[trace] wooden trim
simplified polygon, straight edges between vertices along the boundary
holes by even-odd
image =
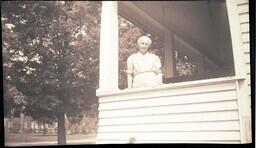
[[[232,45],[233,53],[234,65],[235,71],[235,75],[241,77],[245,78],[245,72],[244,63],[245,63],[243,55],[243,47],[241,31],[240,24],[243,19],[245,23],[246,22],[243,17],[239,16],[238,8],[237,5],[236,1],[231,0],[227,0],[226,3],[227,10],[228,14],[230,29]],[[245,20],[248,16],[248,20],[249,20],[249,16],[245,15]]]
[[[243,131],[244,133],[243,128],[242,117],[241,113],[242,111],[240,99],[241,100],[240,94],[239,83],[237,80],[236,85],[237,92],[236,90],[237,96],[238,110],[238,114],[240,126],[240,131],[241,135],[240,133],[241,141],[242,143],[243,139],[245,139],[244,136]]]
[[[97,96],[101,99],[105,97],[112,96],[116,96],[124,94],[128,95],[129,94],[139,92],[156,91],[162,90],[166,90],[182,88],[197,86],[201,86],[208,85],[218,84],[230,82],[234,82],[241,79],[245,79],[246,78],[236,77],[221,77],[223,78],[218,78],[210,79],[200,80],[185,82],[176,83],[166,84],[161,85],[156,87],[142,88],[137,88],[121,90],[118,90],[110,92],[99,92],[98,91]]]

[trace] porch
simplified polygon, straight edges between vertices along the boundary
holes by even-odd
[[[251,60],[244,56],[242,34],[240,27],[241,22],[238,9],[242,5],[248,6],[248,1],[219,1],[216,3],[210,0],[208,1],[199,1],[199,3],[189,2],[177,2],[173,1],[169,2],[103,2],[102,8],[100,52],[100,73],[99,88],[96,93],[99,98],[99,118],[97,138],[97,143],[128,143],[130,138],[135,139],[135,143],[248,143],[251,141],[250,88],[250,69],[245,65]],[[164,64],[166,71],[164,79],[172,80],[160,86],[152,88],[142,88],[119,90],[118,85],[118,13],[139,26],[143,27],[150,32],[159,36],[164,40],[165,64]],[[183,79],[181,83],[175,80],[174,48],[182,52],[186,52],[194,57],[200,65],[202,74],[190,81]],[[205,67],[210,67],[224,72],[217,76],[205,75]],[[218,16],[215,25],[211,24],[212,20],[207,20],[213,7],[217,8],[220,10],[210,14]],[[187,13],[186,19],[179,19],[176,15],[183,15]],[[165,15],[170,13],[172,16]],[[198,19],[196,21],[191,18]]]

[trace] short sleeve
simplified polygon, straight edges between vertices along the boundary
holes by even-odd
[[[129,58],[128,56],[127,63],[127,72],[126,70],[127,74],[133,74],[133,67],[132,56],[130,56]]]

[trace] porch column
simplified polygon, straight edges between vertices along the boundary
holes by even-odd
[[[118,89],[118,18],[117,1],[103,1],[102,4],[101,24],[100,41],[100,58],[99,85],[99,89],[96,91],[110,91]]]
[[[251,103],[250,98],[246,92],[247,92],[251,91],[248,85],[248,78],[246,79],[247,76],[245,66],[246,68],[246,62],[244,58],[243,47],[242,34],[240,26],[242,22],[241,21],[239,14],[238,7],[238,2],[236,1],[226,1],[226,5],[228,14],[230,29],[231,37],[233,52],[234,65],[235,71],[235,75],[238,77],[242,77],[243,79],[238,81],[237,84],[238,95],[239,113],[240,126],[241,138],[241,143],[248,143],[252,142],[251,127]]]
[[[165,78],[167,78],[174,77],[175,73],[176,66],[174,65],[176,65],[175,56],[174,47],[175,49],[174,40],[174,34],[168,31],[166,31],[164,37],[164,43],[165,59],[165,71],[166,69]]]

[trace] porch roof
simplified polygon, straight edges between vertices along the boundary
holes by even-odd
[[[135,24],[156,35],[163,37],[165,31],[168,30],[170,31],[193,47],[216,64],[220,66],[230,66],[233,62],[232,49],[230,35],[229,26],[225,1],[215,1],[210,0],[206,1],[139,1],[118,1],[118,10],[119,14]]]

